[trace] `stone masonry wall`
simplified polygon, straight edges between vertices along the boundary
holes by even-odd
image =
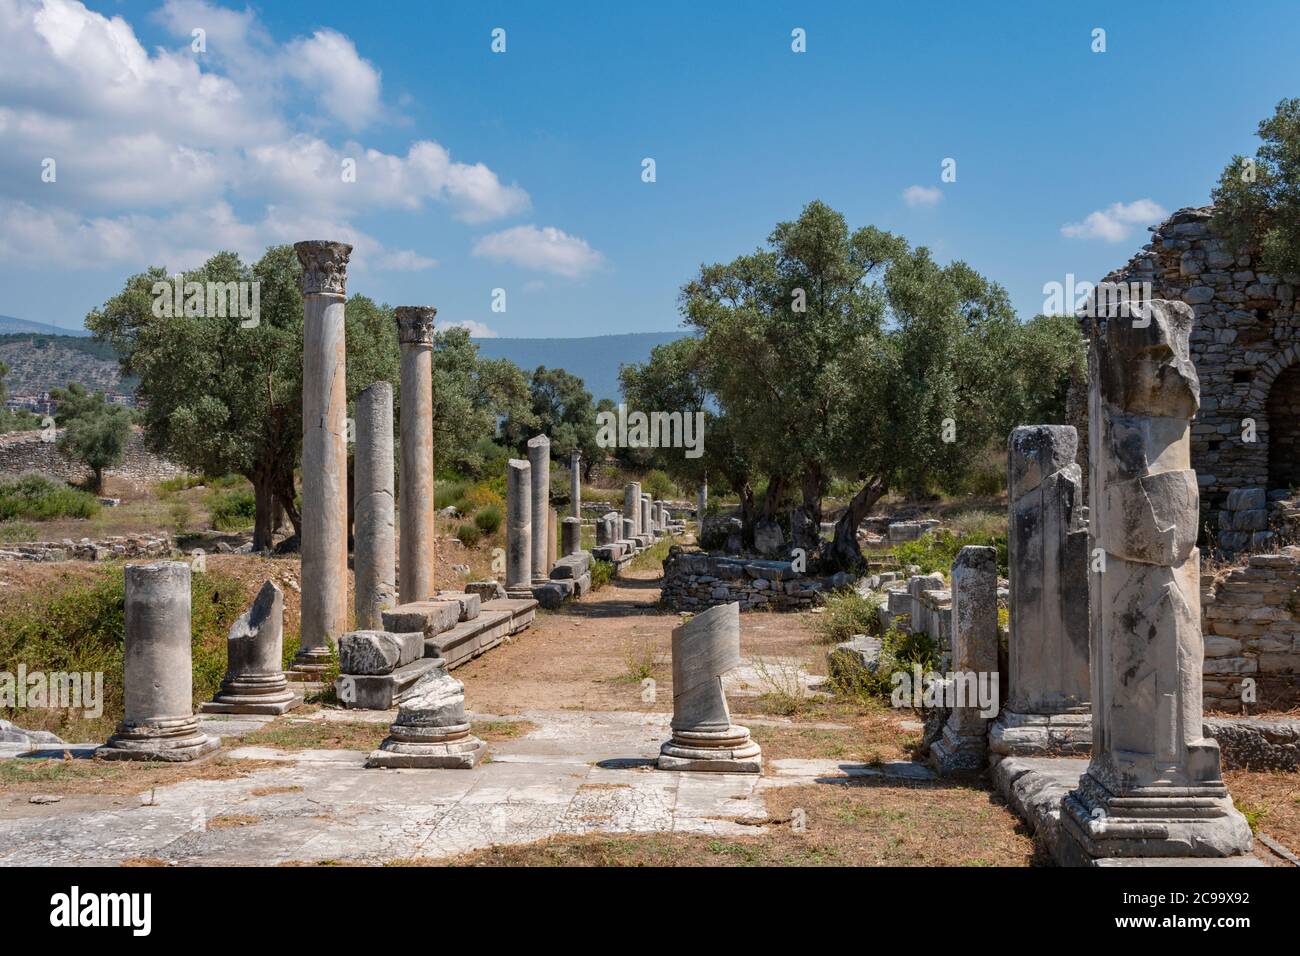
[[[824,594],[849,583],[849,576],[843,573],[823,578],[810,577],[794,572],[790,562],[759,560],[687,552],[673,549],[664,561],[661,600],[670,607],[682,610],[702,610],[709,607],[739,601],[742,611],[759,608],[773,610],[801,610],[820,602]]]
[[[71,482],[81,482],[90,476],[89,469],[63,456],[59,451],[56,443],[61,429],[53,442],[43,440],[40,432],[17,432],[0,435],[0,478],[11,478],[30,472]],[[121,464],[104,472],[107,477],[143,484],[164,480],[184,473],[184,469],[152,453],[145,447],[141,431],[133,429]]]

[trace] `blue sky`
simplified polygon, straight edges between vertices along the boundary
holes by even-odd
[[[1254,128],[1282,97],[1300,95],[1300,8],[1295,4],[943,4],[793,3],[505,4],[278,2],[249,7],[176,0],[166,3],[0,0],[0,314],[73,325],[145,265],[188,266],[220,247],[253,254],[273,240],[360,237],[350,289],[393,304],[435,304],[442,319],[505,336],[570,336],[677,329],[676,292],[703,261],[726,260],[760,245],[774,224],[818,197],[844,213],[852,227],[874,224],[930,247],[940,260],[962,259],[1006,287],[1023,319],[1041,310],[1045,282],[1098,278],[1137,251],[1160,212],[1202,203],[1230,155],[1255,150]],[[341,185],[336,170],[349,157],[358,159],[358,183]],[[939,181],[943,159],[956,159],[956,182]],[[57,160],[57,182],[41,182],[43,159]],[[807,53],[791,51],[793,28],[806,30]],[[206,51],[191,51],[192,27],[206,29]],[[490,311],[494,288],[506,289],[506,312]],[[506,53],[489,49],[496,27],[506,30]],[[1091,52],[1093,29],[1106,30],[1106,52]],[[641,181],[645,157],[655,159],[657,182]]]

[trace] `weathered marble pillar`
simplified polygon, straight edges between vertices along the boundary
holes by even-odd
[[[235,621],[227,635],[227,671],[219,690],[212,700],[201,705],[200,712],[268,715],[281,715],[300,705],[303,697],[290,689],[282,669],[284,592],[269,579],[263,585],[250,608]]]
[[[470,732],[470,724],[465,709],[463,683],[449,675],[441,662],[422,677],[401,699],[397,720],[390,727],[389,736],[369,756],[366,767],[442,769],[471,769],[481,760],[486,750],[484,743]]]
[[[951,568],[952,588],[952,708],[941,737],[931,748],[930,761],[941,775],[982,772],[987,762],[987,734],[989,721],[996,716],[999,704],[998,665],[997,552],[993,547],[963,546]]]
[[[1130,306],[1132,317],[1093,318],[1090,348],[1089,442],[1092,545],[1101,552],[1090,574],[1091,603],[1092,753],[1088,769],[1062,803],[1059,855],[1064,864],[1088,864],[1102,858],[1242,856],[1250,851],[1253,839],[1245,818],[1234,807],[1221,775],[1218,743],[1203,735],[1201,682],[1204,650],[1201,630],[1198,534],[1200,493],[1190,461],[1189,425],[1199,408],[1199,381],[1188,352],[1193,310],[1183,302],[1155,300]]]
[[[760,746],[751,739],[748,728],[732,724],[721,677],[740,664],[740,625],[739,602],[714,606],[696,615],[672,631],[673,715],[671,723],[672,739],[662,745],[657,767],[662,770],[760,773],[762,760]]]
[[[105,759],[181,762],[195,759],[219,748],[220,739],[201,732],[193,712],[191,638],[191,569],[185,562],[160,562],[125,567],[125,636],[123,669],[124,692],[124,716],[113,734],[95,756]]]
[[[436,593],[434,582],[435,551],[436,547],[432,383],[432,348],[436,308],[412,306],[395,308],[401,359],[399,518],[400,524],[399,597],[402,604],[428,600]]]
[[[1016,427],[1009,436],[1009,688],[1006,706],[990,731],[990,747],[994,754],[1032,756],[1088,753],[1091,736],[1088,636],[1087,533],[1083,506],[1081,469],[1075,462],[1078,445],[1076,430],[1071,426],[1042,425]]]
[[[707,509],[708,499],[708,491],[707,478],[701,484],[697,493],[697,521],[702,522]]]
[[[507,464],[507,528],[506,589],[513,596],[526,594],[530,596],[532,559],[531,467],[529,462],[521,459],[510,459]]]
[[[655,537],[655,530],[653,520],[651,513],[651,499],[649,495],[643,493],[640,497],[639,521],[641,529],[641,533],[652,538]]]
[[[641,533],[640,524],[640,500],[641,496],[639,482],[630,482],[625,485],[623,517],[632,521],[632,537],[634,538]]]
[[[397,596],[395,562],[393,422],[393,391],[390,382],[375,382],[359,394],[355,403],[356,437],[354,474],[354,578],[356,630],[382,630],[382,612],[396,605]]]
[[[347,585],[347,483],[345,347],[344,308],[347,264],[352,247],[342,242],[307,241],[294,244],[303,269],[303,421],[301,570],[302,583],[300,648],[294,659],[294,670],[307,677],[324,671],[330,660],[330,647],[348,628]]]
[[[548,574],[549,562],[547,555],[549,502],[550,454],[550,439],[545,435],[536,435],[526,443],[531,472],[531,504],[533,519],[532,554],[532,580],[537,581],[544,580]]]
[[[561,555],[565,557],[581,551],[581,519],[573,516],[568,516],[561,520]]]
[[[558,539],[558,514],[555,508],[547,508],[546,542],[546,553],[545,576],[549,577],[551,571],[554,567],[556,559]]]
[[[582,493],[581,488],[581,457],[580,452],[574,451],[571,456],[570,467],[570,481],[571,511],[573,516],[581,518]]]
[[[631,541],[635,541],[635,524],[632,519],[625,517],[621,519],[621,527],[623,540]]]

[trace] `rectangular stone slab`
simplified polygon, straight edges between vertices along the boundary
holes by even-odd
[[[461,605],[460,622],[472,621],[479,613],[482,599],[480,593],[447,591],[440,591],[437,596],[437,600],[455,600]]]
[[[410,688],[426,673],[437,665],[438,661],[428,658],[422,658],[398,668],[386,675],[341,675],[335,682],[336,693],[342,705],[349,709],[387,710],[395,706],[400,695]],[[351,681],[351,700],[345,700],[345,681]]]
[[[426,638],[450,629],[460,622],[462,607],[458,601],[436,601],[414,602],[397,606],[383,612],[382,617],[385,630],[397,633],[404,633],[418,631],[423,632]]]
[[[580,551],[557,560],[549,576],[553,579],[572,579],[580,577],[590,571],[591,553]]]
[[[508,609],[482,611],[475,620],[463,623],[425,642],[425,656],[431,658],[441,658],[445,660],[447,669],[451,670],[493,648],[511,633],[514,614]]]
[[[509,610],[512,616],[510,635],[517,634],[531,624],[535,618],[538,602],[532,598],[508,598],[485,602],[482,606],[483,612],[494,610]]]

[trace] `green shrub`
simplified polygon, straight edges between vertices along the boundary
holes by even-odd
[[[215,489],[209,492],[206,501],[213,529],[221,531],[238,531],[250,529],[255,524],[256,510],[256,502],[254,493],[251,488],[236,488],[227,490]]]
[[[466,523],[460,525],[455,533],[457,537],[465,547],[472,548],[478,544],[482,536],[482,531],[474,524]]]
[[[454,507],[459,511],[465,511],[464,497],[467,485],[464,481],[442,481],[437,483],[435,490],[435,508],[439,510],[449,506]]]
[[[650,495],[653,500],[668,499],[677,497],[677,489],[675,484],[663,470],[655,469],[648,472],[643,479],[642,483],[644,492]]]
[[[474,517],[474,523],[481,532],[486,535],[492,535],[500,528],[503,518],[501,510],[497,505],[487,505],[479,510]]]
[[[590,570],[592,587],[592,590],[598,590],[610,582],[613,576],[614,570],[614,566],[612,562],[597,559],[592,562]]]
[[[65,517],[78,518],[90,518],[97,514],[101,507],[96,497],[86,492],[71,487],[60,481],[54,481],[39,475],[26,475],[15,479],[0,481],[0,521],[21,518],[31,520],[42,520]]]
[[[946,529],[928,533],[918,539],[893,545],[892,551],[900,565],[917,565],[923,575],[938,571],[948,576],[957,554],[963,546],[991,546],[996,549],[999,573],[1006,577],[1008,570],[1007,537],[1005,532],[992,533],[987,531],[981,532],[955,533]]]
[[[874,600],[851,589],[845,589],[833,593],[827,597],[824,613],[816,617],[813,627],[824,643],[838,643],[846,641],[859,634],[879,635],[881,625],[880,610]]]
[[[876,670],[868,670],[857,655],[846,651],[834,651],[831,656],[827,685],[835,695],[852,699],[864,704],[874,704],[889,699],[894,688],[893,674],[900,671],[912,674],[914,666],[920,666],[922,673],[934,670],[938,665],[939,655],[937,643],[927,635],[894,628],[881,635],[882,647]]]

